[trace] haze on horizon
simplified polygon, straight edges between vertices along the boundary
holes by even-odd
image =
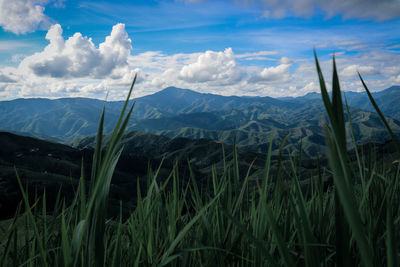
[[[87,97],[104,99],[108,91],[110,101],[124,98],[135,73],[139,75],[134,93],[136,97],[153,93],[170,86],[194,90],[199,92],[229,95],[270,96],[274,97],[297,96],[319,91],[312,50],[316,48],[326,75],[330,77],[332,53],[336,55],[343,90],[359,91],[362,87],[357,77],[357,70],[361,73],[373,91],[379,91],[400,83],[400,1],[390,0],[382,2],[371,0],[352,0],[346,1],[288,0],[276,2],[271,0],[237,1],[230,0],[212,1],[187,0],[165,1],[138,1],[24,0],[0,0],[0,100],[35,97]]]

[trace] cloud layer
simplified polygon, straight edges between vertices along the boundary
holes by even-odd
[[[67,38],[63,37],[61,25],[56,24],[51,27],[45,36],[49,43],[42,51],[21,59],[17,67],[0,67],[0,99],[11,99],[21,97],[88,97],[103,98],[109,91],[109,99],[115,100],[124,98],[135,73],[139,73],[134,93],[136,97],[156,92],[168,86],[173,86],[195,90],[200,92],[227,95],[271,96],[275,97],[288,96],[299,96],[311,92],[319,91],[313,58],[289,58],[276,51],[257,51],[237,53],[229,47],[221,51],[204,51],[193,53],[166,54],[160,51],[149,51],[137,54],[132,49],[132,44],[123,24],[116,24],[105,41],[97,45],[89,38],[78,32]],[[386,88],[400,83],[400,54],[387,51],[359,51],[355,54],[351,49],[351,45],[366,45],[361,41],[348,41],[336,44],[344,47],[336,56],[343,89],[355,91],[361,89],[357,76],[357,70],[361,73],[373,90]],[[328,79],[332,70],[330,56],[320,58],[321,65]]]
[[[255,6],[263,10],[263,16],[269,18],[271,17],[280,19],[290,15],[294,15],[298,17],[309,17],[316,13],[318,9],[323,11],[325,15],[329,17],[341,15],[345,18],[351,18],[372,19],[381,21],[400,17],[400,5],[399,0],[345,0],[347,1],[339,0],[282,0],[278,1],[274,0],[233,0],[234,3],[239,3],[246,6]],[[197,2],[199,1],[187,0],[187,2]]]

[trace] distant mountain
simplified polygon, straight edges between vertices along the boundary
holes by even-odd
[[[384,114],[390,117],[400,120],[400,110],[399,106],[400,94],[400,86],[393,86],[385,90],[379,92],[373,93],[374,98],[376,102]],[[355,107],[365,110],[370,111],[375,111],[368,98],[366,93],[351,93],[346,95],[349,100],[349,105]]]
[[[167,136],[171,138],[186,137],[194,139],[207,138],[232,144],[235,137],[239,146],[258,152],[264,152],[272,134],[274,138],[274,148],[276,153],[280,143],[286,135],[290,134],[285,148],[295,149],[301,140],[305,155],[313,157],[324,153],[325,145],[322,128],[325,120],[325,113],[319,93],[312,93],[298,98],[244,97],[203,94],[188,90],[170,87],[151,95],[145,96],[137,99],[132,118],[128,126],[129,130],[136,130]],[[98,120],[105,102],[99,100],[82,98],[65,98],[56,100],[42,99],[20,99],[0,102],[0,130],[12,131],[59,141],[69,142],[96,134]],[[356,138],[361,143],[374,139],[380,141],[387,139],[387,135],[378,117],[372,113],[373,109],[365,93],[346,92],[350,106]],[[378,104],[387,116],[394,131],[400,132],[400,110],[396,107],[400,99],[400,87],[396,86],[373,94]],[[112,130],[123,104],[122,100],[106,103],[105,134]]]
[[[387,116],[400,120],[400,110],[397,103],[400,99],[400,86],[394,86],[378,92],[372,93],[375,100],[383,113]],[[375,112],[375,110],[370,102],[366,92],[357,92],[347,91],[349,92],[344,92],[343,96],[346,96],[349,106],[360,109],[368,111]],[[288,97],[278,98],[279,100],[291,102],[296,104],[300,102],[303,103],[305,102],[310,103],[310,102],[315,103],[321,101],[321,97],[320,93],[312,92],[300,97]]]
[[[65,98],[63,99],[50,100],[48,99],[20,99],[9,101],[4,101],[0,102],[0,130],[23,132],[38,135],[45,135],[54,138],[58,138],[64,140],[69,140],[78,137],[95,134],[95,126],[99,120],[103,104],[103,101],[93,99],[77,98]],[[107,113],[106,128],[110,128],[115,119],[118,115],[111,107]]]

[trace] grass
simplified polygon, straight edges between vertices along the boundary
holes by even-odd
[[[240,173],[236,150],[232,161],[224,161],[224,171],[219,175],[213,166],[210,183],[200,184],[192,172],[189,178],[181,176],[176,165],[166,180],[161,180],[158,174],[161,167],[155,170],[149,169],[146,188],[136,187],[137,206],[124,222],[121,217],[110,219],[106,214],[109,191],[113,172],[123,148],[121,139],[133,108],[128,106],[134,80],[107,149],[102,152],[104,113],[104,108],[100,120],[89,185],[85,181],[83,163],[81,177],[73,201],[68,204],[58,195],[53,211],[47,209],[46,194],[31,203],[17,174],[17,178],[23,197],[14,217],[0,225],[0,266],[246,266],[398,266],[400,229],[400,163],[390,166],[380,164],[377,160],[370,165],[364,155],[356,150],[356,160],[351,162],[347,153],[344,105],[351,123],[347,102],[343,103],[335,61],[333,74],[332,97],[328,94],[318,60],[315,56],[322,97],[329,122],[324,129],[328,148],[329,168],[310,178],[306,187],[300,183],[297,167],[300,155],[292,155],[289,160],[289,168],[282,172],[283,165],[280,161],[276,177],[271,174],[271,140],[263,175],[256,177],[250,176],[250,167],[248,173]],[[391,134],[400,153],[399,145],[378,107],[375,103],[375,108]],[[362,82],[372,102],[373,98],[360,75]],[[334,184],[327,184],[330,176]]]

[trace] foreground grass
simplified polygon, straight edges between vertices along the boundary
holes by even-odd
[[[328,95],[319,65],[316,59],[322,94],[330,125],[326,127],[326,137],[329,148],[329,169],[320,171],[318,176],[310,177],[307,187],[300,185],[295,156],[290,158],[290,169],[271,176],[271,148],[268,154],[264,172],[261,177],[250,177],[249,173],[239,173],[238,160],[235,151],[233,161],[227,162],[221,175],[213,168],[209,183],[205,185],[198,184],[195,175],[183,180],[175,166],[168,178],[161,180],[157,170],[149,170],[146,189],[137,186],[137,206],[128,219],[107,219],[106,210],[111,178],[122,149],[120,142],[133,107],[127,107],[133,84],[124,107],[106,151],[101,152],[104,110],[100,120],[93,163],[90,185],[86,185],[83,173],[73,201],[68,205],[59,197],[52,212],[46,209],[46,193],[34,203],[30,202],[18,177],[24,199],[14,218],[0,225],[0,266],[218,266],[356,266],[398,266],[400,230],[400,164],[383,167],[377,163],[367,165],[362,154],[356,154],[356,164],[351,164],[347,154],[343,105],[335,64],[331,99]],[[327,177],[333,177],[333,185],[326,184]],[[378,115],[384,119],[377,106]],[[397,147],[397,140],[392,136]]]

